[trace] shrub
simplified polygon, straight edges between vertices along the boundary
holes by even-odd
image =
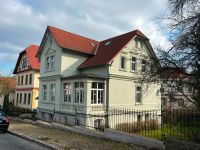
[[[158,124],[157,120],[148,120],[144,121],[131,123],[124,123],[118,124],[116,125],[116,129],[122,131],[126,132],[135,133],[145,130],[152,130],[158,128]]]

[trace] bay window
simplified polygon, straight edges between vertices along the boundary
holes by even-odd
[[[84,83],[82,82],[75,82],[75,103],[78,103],[83,104],[84,102]]]
[[[97,82],[93,82],[92,84],[91,97],[91,104],[103,104],[104,89],[104,83]]]
[[[64,90],[64,102],[69,102],[70,104],[71,100],[71,84],[69,83],[65,83],[63,84]]]
[[[50,97],[51,101],[55,101],[55,83],[51,83],[50,86]]]
[[[47,99],[47,85],[43,85],[43,100],[46,101]]]

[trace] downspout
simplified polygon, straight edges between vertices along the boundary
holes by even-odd
[[[107,64],[106,65],[107,75],[106,90],[106,108],[105,123],[105,127],[108,128],[109,128],[109,66],[111,65]]]

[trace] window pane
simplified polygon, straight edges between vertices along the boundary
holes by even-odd
[[[104,89],[104,83],[98,83],[98,89]]]
[[[97,82],[93,82],[92,84],[92,88],[97,88]]]
[[[125,69],[125,57],[123,56],[121,56],[121,69]]]

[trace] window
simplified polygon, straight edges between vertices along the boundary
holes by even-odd
[[[135,40],[136,44],[136,48],[141,48],[141,50],[144,46],[143,43],[144,42],[138,39]]]
[[[20,76],[18,76],[18,85],[20,85]]]
[[[22,61],[22,68],[24,68],[28,67],[28,59],[26,58],[25,57]]]
[[[50,59],[50,69],[53,70],[54,68],[55,63],[54,56],[51,56]]]
[[[28,97],[28,105],[30,105],[31,98],[31,94],[29,92]]]
[[[50,57],[47,57],[46,60],[46,70],[50,70]]]
[[[75,82],[75,103],[84,103],[84,83],[82,82]]]
[[[92,84],[91,97],[91,104],[102,104],[103,102],[104,88],[104,83],[97,82],[93,82]]]
[[[21,105],[22,101],[22,93],[20,93],[20,100],[19,102]]]
[[[183,107],[184,105],[184,99],[180,98],[179,100],[178,98],[178,105],[179,107]]]
[[[146,114],[145,115],[145,120],[149,120],[150,118],[150,114],[148,113]]]
[[[29,77],[29,84],[32,84],[32,74],[30,74]]]
[[[55,83],[51,83],[50,86],[50,93],[51,101],[55,101]]]
[[[64,102],[71,102],[71,84],[69,83],[65,83],[63,84],[64,90]]]
[[[18,104],[19,98],[19,93],[17,93],[17,100],[16,104]]]
[[[144,72],[146,71],[146,61],[144,60],[142,60],[142,64],[141,68],[142,66],[141,71]]]
[[[183,92],[183,86],[181,85],[179,85],[177,90],[179,91],[177,92]]]
[[[140,86],[139,86],[137,87],[136,88],[136,103],[141,103],[141,102],[142,92],[141,94],[142,90]]]
[[[120,65],[120,69],[126,70],[125,69],[125,62],[126,58],[123,56],[121,56]]]
[[[142,119],[141,115],[137,115],[137,122],[141,123],[140,122],[142,121]]]
[[[26,100],[27,94],[25,92],[24,97],[24,104],[26,104]]]
[[[46,70],[48,71],[49,70],[53,70],[55,67],[55,59],[54,55],[52,56],[50,56],[46,58]]]
[[[43,100],[46,101],[47,99],[47,85],[43,85]]]
[[[24,78],[22,74],[21,79],[21,85],[23,85],[23,80]]]
[[[134,71],[136,70],[136,59],[137,58],[133,57],[131,59],[131,70]]]
[[[26,75],[25,78],[25,83],[27,86],[28,82],[28,75]]]

